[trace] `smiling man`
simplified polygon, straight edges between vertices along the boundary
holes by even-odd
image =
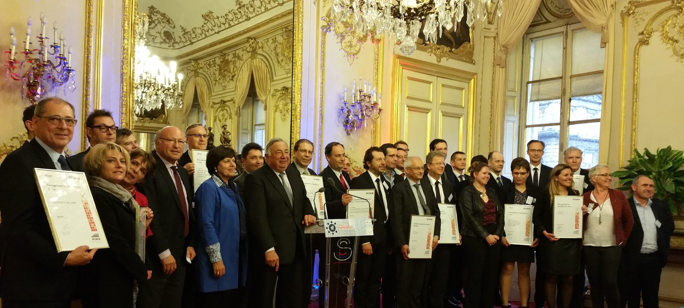
[[[295,171],[303,175],[317,175],[314,171],[308,167],[311,162],[313,158],[313,154],[314,144],[310,140],[306,139],[299,139],[295,144],[293,150],[293,161],[289,168],[295,168]]]
[[[116,138],[116,132],[118,128],[115,124],[111,112],[105,110],[99,109],[94,111],[87,117],[85,125],[86,126],[85,130],[90,147],[87,150],[70,157],[67,159],[73,170],[78,171],[85,171],[83,164],[83,159],[89,151],[91,147],[100,143],[111,142],[115,142]]]

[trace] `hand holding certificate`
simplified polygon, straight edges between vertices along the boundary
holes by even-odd
[[[205,181],[211,177],[207,169],[206,164],[207,159],[208,151],[204,150],[194,150],[193,148],[190,152],[195,169],[193,176],[194,191],[196,192],[200,185]]]
[[[411,227],[409,237],[409,252],[408,257],[411,259],[431,259],[432,255],[432,247],[436,218],[433,216],[425,216],[413,215],[411,218]]]
[[[325,192],[320,189],[324,187],[323,183],[323,179],[321,176],[301,175],[307,193],[307,197],[310,201],[315,213],[316,213],[317,219],[325,219],[325,211],[324,207],[325,203]]]
[[[505,204],[505,222],[504,227],[506,234],[506,240],[512,245],[532,246],[534,240],[533,231],[532,216],[534,207],[529,205],[511,204]]]
[[[371,218],[375,217],[373,212],[374,208],[374,204],[375,198],[374,199],[375,189],[351,189],[347,192],[354,196],[351,202],[347,206],[347,219],[367,218]]]
[[[554,196],[553,215],[553,233],[557,239],[564,239],[582,238],[583,222],[582,212],[583,200],[582,196]]]
[[[440,244],[460,244],[460,237],[456,207],[456,205],[452,204],[445,204],[441,203],[438,204],[440,211],[441,224],[440,229],[440,236],[438,242]]]

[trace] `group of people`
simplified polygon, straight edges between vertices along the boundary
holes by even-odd
[[[304,229],[317,221],[301,176],[317,174],[308,167],[316,153],[313,141],[301,139],[290,149],[286,141],[275,137],[264,146],[249,142],[240,152],[223,145],[208,150],[206,167],[211,176],[194,191],[193,175],[196,167],[190,154],[192,149],[207,149],[207,130],[197,123],[186,128],[166,127],[157,132],[151,154],[140,149],[132,131],[117,127],[110,112],[95,109],[87,118],[85,128],[90,148],[68,158],[64,150],[72,138],[77,122],[72,104],[57,98],[45,98],[24,114],[24,121],[30,141],[6,157],[0,168],[0,292],[3,307],[69,307],[73,299],[80,298],[84,307],[284,307],[301,308],[309,306],[315,251],[324,265],[327,252],[322,235],[305,235]],[[327,218],[346,218],[346,206],[355,198],[348,189],[375,189],[373,235],[358,239],[359,252],[353,296],[354,307],[443,307],[464,304],[466,308],[508,306],[512,276],[517,262],[521,307],[528,307],[531,291],[530,266],[536,261],[537,268],[535,300],[537,307],[582,307],[585,290],[584,273],[586,268],[593,307],[639,307],[642,294],[644,307],[658,307],[658,288],[661,270],[666,262],[674,224],[668,205],[653,198],[654,182],[644,175],[633,179],[631,197],[613,189],[611,171],[605,164],[581,170],[582,151],[573,147],[564,150],[564,162],[552,168],[541,164],[545,144],[535,139],[527,144],[529,160],[519,157],[510,162],[512,181],[503,176],[504,158],[499,151],[473,157],[468,168],[466,154],[457,150],[449,156],[446,140],[434,139],[426,158],[409,155],[408,143],[401,141],[367,149],[363,157],[364,172],[353,177],[343,143],[329,142],[323,153],[329,165],[322,170]],[[85,171],[110,248],[99,250],[84,246],[58,254],[33,173],[34,168]],[[575,239],[556,238],[553,227],[553,207],[556,196],[580,195],[573,187],[575,175],[583,175],[583,238]],[[531,246],[512,245],[506,240],[504,204],[533,205],[534,241]],[[413,215],[428,215],[436,217],[431,259],[409,259],[410,222]],[[439,244],[440,203],[456,204],[461,245]],[[142,233],[146,244],[137,245],[136,237]],[[320,266],[318,279],[325,280],[325,269]],[[144,231],[136,222],[145,216]]]

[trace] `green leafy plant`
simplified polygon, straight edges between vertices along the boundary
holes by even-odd
[[[684,213],[684,170],[681,169],[684,164],[684,152],[679,150],[673,150],[670,145],[666,148],[657,150],[655,154],[651,153],[648,149],[644,149],[643,155],[635,149],[634,156],[625,167],[621,170],[614,172],[612,176],[620,178],[620,190],[630,190],[632,180],[639,175],[645,175],[654,180],[655,188],[655,193],[654,198],[661,200],[668,203],[673,213]]]

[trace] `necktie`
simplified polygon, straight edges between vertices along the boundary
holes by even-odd
[[[536,166],[533,170],[534,170],[533,177],[533,184],[537,186],[539,186],[538,169]]]
[[[309,175],[307,171],[303,171],[302,174],[303,175]]]
[[[435,183],[435,192],[436,198],[438,202],[439,203],[443,203],[442,200],[440,189],[439,187],[440,183],[441,182],[437,181]]]
[[[187,200],[180,176],[178,171],[178,167],[174,165],[170,168],[173,170],[175,184],[181,205],[184,218],[184,236],[187,236],[189,232],[189,226],[188,207]]]
[[[405,178],[405,173],[403,173],[401,174],[402,178]]]
[[[500,176],[498,177],[497,178],[497,183],[499,187],[503,187],[503,183]]]
[[[385,203],[386,201],[384,196],[383,198],[383,192],[382,190],[384,189],[381,184],[381,179],[379,178],[377,178],[375,182],[376,182],[376,187],[379,198],[383,203],[383,209],[384,207],[386,217],[385,222],[387,221],[388,213],[388,209]]]
[[[459,182],[461,182],[465,181],[465,179],[464,175],[460,175],[459,178]]]
[[[58,161],[60,165],[62,170],[70,171],[71,170],[68,164],[64,155],[60,155],[58,159]]]
[[[420,191],[421,187],[420,188],[420,183],[413,185],[416,190],[417,195],[421,204],[421,205],[425,212],[425,215],[431,215],[430,209],[428,208],[424,198]]]
[[[381,189],[380,178],[378,178],[375,180],[376,184],[376,188],[378,195],[378,196],[382,196],[381,191],[382,187]]]
[[[344,191],[346,192],[347,188],[348,189],[346,185],[345,180],[342,173],[340,173],[340,175],[339,179],[342,185]]]
[[[291,205],[293,205],[293,195],[288,181],[285,177],[285,173],[279,173],[279,176],[283,185]]]

